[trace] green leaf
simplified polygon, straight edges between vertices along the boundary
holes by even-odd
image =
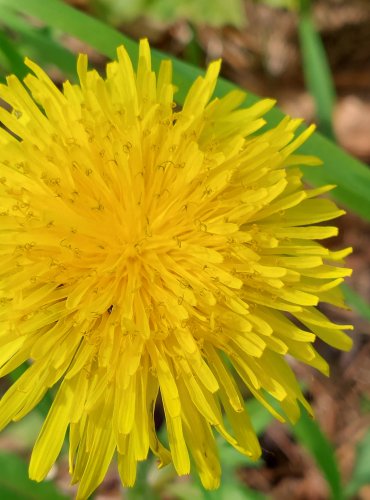
[[[36,411],[32,411],[19,421],[11,421],[6,428],[1,431],[1,435],[5,438],[11,440],[11,442],[20,446],[26,450],[30,450],[33,446],[37,438],[43,423],[44,419],[43,415]]]
[[[61,500],[69,498],[59,492],[54,484],[50,481],[45,481],[42,483],[37,483],[28,479],[28,472],[26,463],[17,456],[8,452],[0,451],[0,498],[7,500],[44,500]]]
[[[139,500],[143,499],[152,500],[160,500],[160,496],[157,491],[153,488],[149,480],[150,470],[152,466],[152,461],[147,459],[138,463],[137,475],[134,488],[126,488],[124,498],[128,500]]]
[[[370,484],[370,431],[368,431],[366,435],[358,445],[357,448],[356,461],[352,477],[349,483],[345,489],[345,494],[347,498],[351,498],[359,491],[362,486]]]
[[[3,24],[12,30],[17,36],[17,54],[18,60],[17,67],[13,67],[12,72],[22,79],[30,70],[23,64],[23,58],[26,56],[37,59],[42,64],[52,64],[62,71],[66,76],[71,77],[76,74],[76,56],[73,54],[54,39],[53,32],[48,28],[36,28],[27,23],[25,19],[16,13],[0,1],[0,18]],[[14,62],[16,60],[13,55]]]
[[[320,156],[324,163],[324,167],[305,168],[304,171],[307,181],[315,185],[334,184],[338,186],[331,195],[345,206],[370,221],[369,201],[370,197],[370,169],[347,154],[334,144],[316,132],[300,149],[302,153]],[[82,40],[110,58],[114,58],[117,45],[124,44],[133,61],[137,61],[138,45],[112,28],[99,21],[88,16],[57,0],[0,0],[0,4],[36,17],[48,25],[61,30]],[[203,73],[200,69],[154,50],[152,51],[154,67],[158,69],[159,61],[164,58],[173,60],[174,72],[174,80],[179,90],[176,96],[178,103],[182,103],[189,87],[196,77]],[[271,127],[277,124],[285,115],[279,110],[275,109],[266,114],[267,126]],[[216,95],[220,96],[238,87],[220,78],[216,91]],[[246,101],[246,106],[260,99],[250,93]]]
[[[251,399],[246,402],[246,408],[252,423],[255,432],[258,436],[265,432],[270,423],[274,420],[273,416],[271,414],[257,399]]]
[[[46,64],[50,64],[61,70],[66,77],[74,77],[76,70],[76,58],[72,53],[65,49],[53,39],[49,33],[38,30],[33,30],[32,32],[28,32],[23,33],[22,40],[20,44],[20,49],[23,55],[30,57],[32,53],[40,60],[42,59]]]
[[[244,455],[238,451],[229,443],[221,436],[216,436],[217,447],[219,452],[220,460],[221,465],[222,463],[222,469],[223,477],[233,473],[236,468],[244,467],[253,468],[258,468],[262,465],[262,461],[260,460],[255,461]]]
[[[343,493],[338,465],[332,446],[324,435],[316,421],[311,418],[305,410],[301,406],[301,417],[299,421],[292,429],[297,441],[307,449],[315,460],[318,466],[321,470],[329,485],[331,490],[331,498],[334,500],[341,500],[343,497]]]
[[[333,184],[337,186],[335,190],[331,192],[331,196],[346,207],[370,222],[370,215],[369,205],[370,195],[370,169],[359,161],[349,155],[328,139],[318,133],[316,133],[308,139],[304,145],[300,148],[301,153],[308,154],[313,154],[319,156],[324,163],[323,168],[302,168],[307,181],[314,185]]]
[[[55,28],[76,37],[90,45],[103,54],[111,58],[115,56],[116,47],[123,43],[130,54],[137,54],[137,43],[130,40],[114,29],[99,21],[81,12],[58,0],[0,0],[0,7],[5,6],[14,11],[32,16],[45,23],[45,25]]]
[[[5,32],[0,31],[0,51],[5,58],[6,62],[6,69],[8,73],[13,73],[17,74],[21,78],[27,74],[28,70],[24,64],[22,56],[19,53],[15,46],[11,41],[4,33]]]
[[[231,499],[236,500],[263,500],[268,497],[259,492],[248,488],[240,482],[235,473],[238,468],[256,468],[262,466],[262,460],[253,461],[237,451],[227,442],[223,438],[217,439],[217,444],[220,456],[220,461],[222,465],[222,478],[219,490],[212,492],[208,492],[204,498],[214,500],[227,500]],[[274,418],[268,410],[255,399],[251,399],[246,402],[246,408],[251,419],[253,428],[258,436],[264,432]]]
[[[355,292],[352,288],[345,284],[342,284],[342,290],[344,295],[345,301],[348,305],[354,309],[365,319],[370,320],[370,305],[359,295]]]
[[[194,496],[184,494],[179,497],[185,499],[190,498],[206,500],[266,500],[268,497],[258,491],[252,489],[241,483],[234,472],[236,472],[235,467],[222,461],[222,476],[220,486],[217,490],[207,490],[203,487],[197,474],[192,475],[194,479],[192,486],[197,487],[198,490],[197,495],[194,491]],[[165,490],[168,492],[172,492],[177,498],[178,494],[178,485],[172,485],[174,486]]]
[[[311,15],[311,5],[310,1],[304,0],[300,0],[301,6],[299,20],[299,34],[303,63],[303,67],[306,84],[316,103],[316,111],[319,122],[320,129],[327,137],[334,138],[332,127],[332,116],[336,97],[330,69],[321,39],[314,26]]]

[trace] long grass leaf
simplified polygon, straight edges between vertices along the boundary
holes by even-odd
[[[11,41],[5,34],[5,33],[0,31],[0,51],[5,57],[7,63],[6,67],[7,73],[14,73],[18,75],[22,78],[27,74],[27,69],[24,64],[23,59],[14,45]]]
[[[341,500],[343,497],[343,493],[338,465],[332,446],[324,435],[316,421],[311,418],[302,407],[301,417],[298,423],[292,427],[293,433],[300,444],[304,446],[313,457],[328,483],[331,491],[331,496],[332,500]]]
[[[319,122],[319,128],[327,137],[334,138],[332,127],[332,119],[334,106],[336,98],[335,91],[330,69],[323,44],[320,35],[316,30],[312,19],[311,8],[311,2],[307,0],[301,0],[301,4],[298,28],[303,64],[303,68],[306,85],[311,94],[315,100],[317,117]]]

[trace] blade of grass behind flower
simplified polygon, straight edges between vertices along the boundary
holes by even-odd
[[[307,181],[315,185],[330,184],[335,184],[339,187],[332,194],[333,198],[364,218],[370,220],[369,202],[370,198],[370,170],[360,162],[350,156],[316,132],[300,149],[302,153],[320,156],[324,163],[324,168],[309,168],[304,170]],[[0,5],[6,5],[18,11],[34,16],[48,25],[61,30],[82,40],[110,58],[114,57],[117,45],[124,44],[135,64],[138,48],[137,44],[114,29],[95,19],[57,0],[0,0]],[[192,81],[204,72],[198,68],[193,67],[168,55],[152,50],[154,67],[158,67],[159,61],[164,58],[172,59],[174,67],[174,81],[180,90],[176,95],[177,101],[181,104]],[[266,115],[267,126],[273,126],[285,116],[281,111],[275,108]],[[220,79],[216,91],[216,95],[220,96],[237,87],[229,82]],[[255,102],[260,99],[249,93],[246,105]]]
[[[24,461],[15,454],[2,450],[0,453],[0,498],[6,500],[46,500],[50,499],[57,500],[65,500],[69,499],[58,490],[53,482],[47,481],[40,483],[30,480],[28,476],[27,465]]]
[[[352,288],[345,284],[342,285],[342,290],[347,304],[354,309],[365,319],[370,320],[370,305],[364,301],[362,297],[355,292]]]
[[[23,58],[9,38],[3,33],[5,32],[0,31],[0,52],[5,56],[6,62],[6,70],[7,74],[12,73],[16,73],[21,79],[27,74],[28,70],[23,62]]]
[[[309,452],[322,472],[327,481],[331,491],[331,500],[339,500],[343,499],[343,493],[338,465],[332,446],[321,430],[317,422],[311,418],[303,407],[301,407],[301,417],[297,424],[292,427],[292,431],[299,443],[305,447]]]
[[[12,73],[16,74],[19,78],[23,78],[30,70],[23,64],[23,58],[26,56],[37,59],[40,64],[51,64],[59,69],[68,77],[74,76],[76,72],[76,57],[68,50],[55,40],[49,28],[37,28],[28,23],[21,14],[16,13],[1,2],[0,3],[0,18],[3,24],[12,30],[18,36],[17,45],[18,62],[22,63],[11,69]],[[3,44],[0,38],[0,46]],[[17,60],[13,56],[12,60]]]
[[[369,465],[370,461],[370,432],[369,430],[357,446],[356,459],[351,479],[345,489],[345,493],[346,497],[350,499],[355,497],[356,493],[364,486],[370,484],[370,469]]]
[[[311,0],[300,0],[299,21],[298,28],[303,64],[303,68],[306,85],[312,96],[314,97],[316,106],[316,113],[319,123],[319,128],[325,136],[334,139],[334,135],[332,127],[332,120],[334,105],[336,99],[334,85],[332,79],[331,72],[322,42],[320,35],[316,31],[312,18],[311,4]]]

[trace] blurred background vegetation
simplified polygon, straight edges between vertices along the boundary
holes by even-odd
[[[107,55],[114,55],[114,47],[124,40],[113,30],[101,29],[82,13],[89,15],[135,40],[148,36],[151,46],[203,69],[211,59],[223,57],[223,77],[260,96],[275,97],[281,110],[290,115],[304,118],[307,123],[316,122],[321,133],[310,146],[329,163],[323,173],[308,175],[307,180],[315,184],[335,181],[339,186],[334,195],[349,211],[339,220],[340,236],[328,243],[332,248],[355,247],[347,263],[355,271],[344,291],[353,311],[334,311],[325,306],[325,311],[335,321],[355,324],[354,347],[350,353],[338,353],[323,344],[316,346],[332,366],[331,378],[327,379],[304,366],[292,363],[316,412],[317,420],[313,421],[305,414],[294,428],[278,423],[255,401],[246,402],[263,447],[262,459],[253,464],[220,440],[219,447],[223,471],[222,487],[216,492],[205,492],[195,476],[178,478],[170,466],[158,471],[153,457],[141,464],[136,489],[122,491],[115,467],[111,467],[104,482],[94,496],[96,500],[125,498],[214,500],[283,499],[315,500],[370,499],[370,307],[370,174],[367,166],[370,162],[370,2],[366,0],[71,0],[64,2],[53,0],[0,0],[0,80],[10,73],[25,76],[24,55],[33,58],[47,70],[58,85],[68,78],[75,79],[75,52],[88,52],[92,64],[103,72]],[[74,490],[69,484],[66,446],[58,463],[51,471],[49,480],[40,485],[27,480],[27,459],[50,403],[52,393],[34,412],[22,421],[12,425],[0,435],[0,499],[48,499],[73,498]],[[192,79],[196,73],[190,66],[179,65],[184,79]],[[363,163],[350,158],[326,141],[325,136]],[[4,392],[11,382],[10,377],[0,381],[0,392]],[[271,113],[271,123],[282,117]],[[229,87],[223,81],[220,92]],[[12,377],[19,377],[23,366]],[[158,411],[158,428],[162,422]]]

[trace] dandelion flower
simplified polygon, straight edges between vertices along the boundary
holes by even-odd
[[[205,75],[194,82],[181,109],[176,109],[170,61],[163,61],[157,75],[152,71],[149,44],[142,40],[136,73],[123,46],[118,49],[118,60],[107,65],[106,79],[87,69],[86,55],[78,58],[79,85],[66,82],[61,92],[35,62],[25,61],[32,72],[22,82],[10,75],[0,94],[11,110],[0,109],[0,190],[1,194],[0,377],[9,373],[26,361],[30,367],[8,390],[0,402],[0,428],[27,415],[53,386],[55,398],[35,444],[30,463],[30,478],[43,480],[58,456],[68,429],[70,470],[73,483],[79,482],[78,498],[87,498],[102,480],[115,454],[123,485],[133,486],[138,462],[146,459],[150,449],[158,457],[160,467],[172,461],[178,475],[189,474],[191,459],[206,489],[219,486],[220,467],[215,439],[217,432],[244,455],[257,459],[261,450],[243,402],[238,380],[279,419],[298,420],[300,403],[309,408],[286,358],[287,354],[327,374],[329,366],[313,347],[316,336],[338,349],[348,350],[352,343],[343,330],[350,327],[331,323],[317,307],[320,302],[343,306],[339,285],[350,272],[339,264],[349,251],[329,251],[318,241],[338,234],[335,227],[318,224],[343,214],[332,201],[317,196],[333,188],[305,189],[299,166],[319,164],[318,159],[294,153],[312,132],[312,128],[296,136],[299,120],[285,118],[273,129],[262,132],[263,116],[274,104],[267,99],[247,108],[240,108],[245,96],[240,90],[212,100],[221,62],[212,62]],[[155,429],[154,408],[162,400],[169,447],[160,442]]]

